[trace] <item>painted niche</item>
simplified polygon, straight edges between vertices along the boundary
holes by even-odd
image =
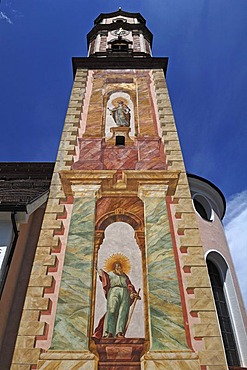
[[[128,224],[124,222],[114,222],[105,229],[105,238],[99,250],[97,265],[98,271],[96,285],[95,312],[94,321],[94,332],[104,314],[109,311],[109,300],[107,308],[107,301],[109,298],[109,292],[106,300],[103,288],[103,279],[101,275],[102,283],[100,280],[100,270],[106,271],[110,275],[112,270],[111,265],[113,266],[115,262],[120,262],[122,266],[123,271],[127,276],[129,281],[137,293],[140,288],[139,294],[141,299],[137,299],[135,305],[130,306],[129,315],[130,321],[126,320],[128,327],[124,334],[126,338],[144,338],[144,310],[143,287],[143,278],[142,255],[139,247],[134,236],[134,229]],[[119,315],[119,310],[117,310],[117,316],[115,324],[106,322],[106,317],[104,323],[102,336],[107,336],[107,325],[115,327],[113,330],[112,336],[117,336],[118,332],[123,330],[118,329],[118,321],[124,320]],[[113,304],[117,297],[111,297]]]
[[[125,92],[119,91],[121,92],[116,92],[110,95],[110,97],[107,103],[106,109],[105,138],[109,138],[113,135],[110,130],[113,127],[129,127],[130,131],[129,135],[133,137],[135,135],[134,120],[134,106],[129,94]]]

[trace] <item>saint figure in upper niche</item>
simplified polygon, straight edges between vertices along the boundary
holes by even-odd
[[[118,101],[118,106],[113,108],[113,109],[108,108],[111,112],[111,116],[112,115],[115,122],[118,127],[129,127],[130,125],[130,108],[122,101]]]

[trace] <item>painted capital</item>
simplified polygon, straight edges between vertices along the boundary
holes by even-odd
[[[145,185],[140,185],[138,189],[138,194],[139,198],[143,200],[148,197],[162,198],[165,198],[167,194],[168,186],[169,185],[161,184],[143,184]]]
[[[71,187],[73,194],[75,198],[84,197],[91,198],[100,197],[100,191],[101,185],[99,184],[76,184],[72,184]]]

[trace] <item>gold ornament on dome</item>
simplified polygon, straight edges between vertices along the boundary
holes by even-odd
[[[127,256],[126,256],[121,253],[115,253],[108,257],[105,261],[104,268],[106,272],[109,272],[114,270],[115,269],[115,265],[116,263],[120,263],[125,274],[129,274],[129,273],[131,269],[131,265],[129,260]]]

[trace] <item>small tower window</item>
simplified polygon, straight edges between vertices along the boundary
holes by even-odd
[[[116,146],[125,146],[125,137],[123,136],[116,136]]]
[[[124,52],[128,51],[128,43],[122,40],[119,40],[112,43],[112,51],[117,52]]]

